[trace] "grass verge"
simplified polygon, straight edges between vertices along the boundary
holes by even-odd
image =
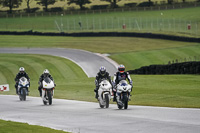
[[[15,122],[0,120],[0,132],[3,133],[20,133],[18,132],[23,133],[41,133],[39,132],[46,133],[66,133],[66,132],[58,130],[51,129],[49,128],[39,126],[31,125],[24,123]]]
[[[44,48],[47,47],[68,48],[81,49],[93,52],[100,53],[107,53],[111,54],[133,52],[143,51],[158,50],[162,49],[173,48],[196,45],[198,43],[183,42],[166,40],[156,39],[149,39],[130,37],[63,37],[41,36],[31,36],[21,35],[17,36],[11,35],[0,35],[0,43],[1,41],[0,47],[24,47],[28,48],[35,47],[40,47]]]

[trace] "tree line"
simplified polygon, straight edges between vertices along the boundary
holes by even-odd
[[[45,11],[47,12],[48,10],[48,6],[51,5],[52,5],[58,1],[66,1],[64,0],[24,0],[26,2],[27,8],[27,12],[30,12],[30,3],[34,1],[36,1],[38,5],[42,5],[43,6]],[[9,9],[9,13],[12,13],[13,9],[13,8],[17,8],[22,4],[23,0],[4,0],[0,0],[0,5],[2,5],[4,7],[8,7]],[[84,9],[84,5],[86,4],[90,4],[91,2],[91,0],[66,0],[68,1],[67,4],[70,5],[74,3],[79,6],[82,11]],[[116,8],[117,6],[117,2],[122,1],[120,0],[100,0],[102,1],[106,1],[110,3],[111,8]],[[172,4],[174,0],[167,0],[168,2],[168,4]],[[152,2],[151,0],[147,0],[149,4],[150,7]],[[181,0],[184,2],[185,2],[185,0]],[[199,1],[200,1],[200,0],[196,0]]]

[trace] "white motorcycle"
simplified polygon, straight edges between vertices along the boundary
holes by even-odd
[[[112,90],[112,86],[109,82],[108,80],[102,80],[99,85],[98,94],[98,99],[100,107],[102,108],[106,107],[107,109],[109,106],[109,102],[112,97],[111,98]]]
[[[18,91],[19,99],[22,101],[26,101],[26,95],[28,95],[28,89],[30,85],[30,84],[27,78],[23,77],[22,76],[19,80],[18,85]]]
[[[46,77],[42,82],[43,87],[42,90],[42,98],[44,105],[47,105],[48,102],[50,106],[52,103],[53,96],[54,94],[54,90],[55,86],[54,81],[53,81],[48,77]]]
[[[117,104],[119,109],[122,109],[124,106],[124,109],[127,109],[128,107],[128,103],[129,99],[132,86],[128,84],[129,83],[125,80],[121,80],[117,86],[116,89],[117,90],[116,94],[116,98]]]

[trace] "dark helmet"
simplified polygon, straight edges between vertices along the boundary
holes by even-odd
[[[104,76],[106,72],[106,68],[103,66],[101,66],[99,70],[100,70],[100,74]]]
[[[125,70],[125,66],[123,65],[121,65],[118,67],[118,71],[121,73],[123,73]]]

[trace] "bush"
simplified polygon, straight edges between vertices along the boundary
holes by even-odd
[[[63,10],[63,8],[59,7],[52,7],[54,8],[50,8],[49,11],[52,12],[62,12]]]
[[[154,5],[153,2],[143,2],[139,4],[138,7],[149,7]]]
[[[128,3],[123,5],[126,7],[136,7],[137,3]]]
[[[34,13],[38,10],[41,9],[37,7],[35,8],[30,8],[29,12],[27,8],[23,10],[26,12],[29,13]]]
[[[196,61],[192,61],[194,62],[189,62],[177,63],[165,65],[155,65],[145,66],[138,69],[132,70],[129,71],[130,74],[200,74],[200,62]]]
[[[90,9],[94,10],[103,9],[107,9],[109,5],[95,5],[90,7],[92,8]]]

